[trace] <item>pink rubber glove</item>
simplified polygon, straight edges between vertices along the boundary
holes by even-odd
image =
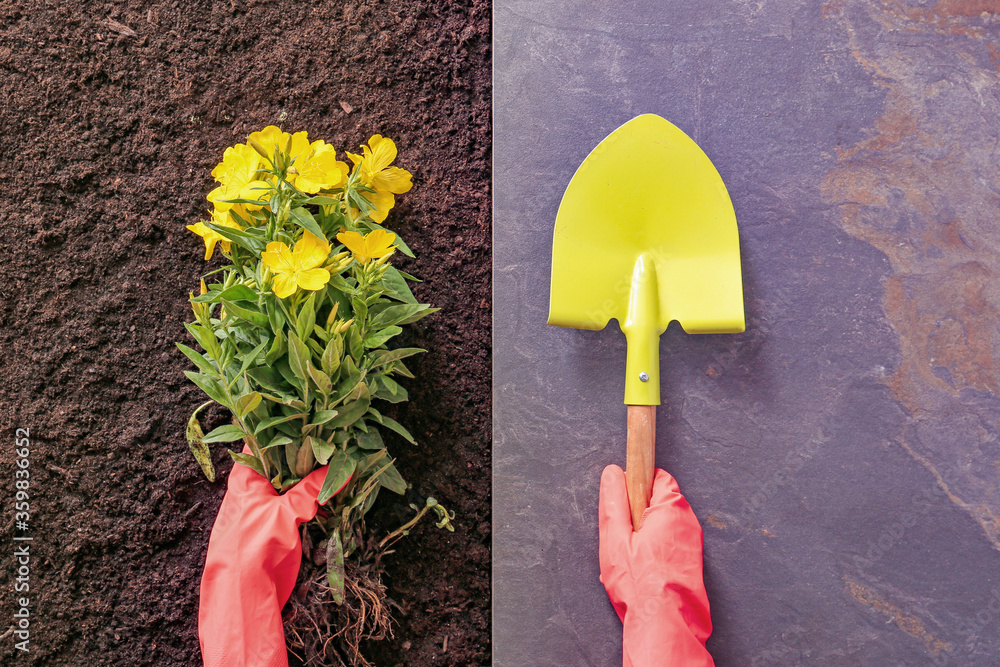
[[[703,538],[700,524],[673,477],[662,469],[656,469],[649,508],[644,512],[638,531],[633,531],[624,472],[618,466],[610,465],[602,473],[599,506],[600,562],[601,580],[623,625],[623,667],[695,667],[714,666],[714,661],[704,645],[712,631],[708,599],[703,580],[702,546]]]
[[[316,469],[283,495],[279,495],[266,479],[246,466],[236,464],[229,475],[228,487],[210,536],[207,558],[200,589],[199,636],[205,667],[287,667],[288,663],[280,610],[289,598],[296,582],[302,558],[299,525],[315,517],[318,507],[317,498],[328,467]]]

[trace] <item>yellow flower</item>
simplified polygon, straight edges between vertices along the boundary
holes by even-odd
[[[266,127],[262,130],[250,134],[248,138],[248,145],[256,144],[266,151],[266,157],[269,161],[273,158],[275,151],[284,152],[288,142],[289,137],[288,133],[282,131],[277,127],[272,125]]]
[[[364,264],[373,259],[378,259],[391,255],[395,250],[393,244],[397,235],[383,230],[374,230],[364,237],[360,233],[351,231],[338,234],[336,238],[349,249],[360,264]]]
[[[398,167],[390,166],[397,156],[397,148],[392,140],[376,134],[369,139],[367,146],[362,145],[363,155],[346,153],[359,171],[361,181],[368,187],[374,189],[375,193],[362,193],[377,207],[370,214],[372,219],[380,223],[385,220],[389,210],[394,206],[394,194],[403,194],[412,188],[411,176],[409,172]]]
[[[289,180],[294,186],[303,192],[311,194],[318,194],[321,190],[334,188],[345,184],[348,172],[347,163],[337,160],[335,148],[321,140],[314,141],[306,150],[295,153],[296,136],[293,136],[293,145],[294,161],[288,171]]]
[[[294,294],[299,288],[314,291],[320,289],[329,282],[331,275],[329,271],[321,266],[330,254],[330,244],[306,230],[292,251],[284,242],[270,242],[261,256],[265,265],[274,275],[272,286],[275,295],[284,298]]]
[[[212,174],[221,185],[208,194],[208,198],[218,209],[227,210],[234,205],[222,200],[235,199],[245,199],[261,201],[259,205],[248,204],[247,209],[256,210],[265,205],[270,195],[271,185],[258,177],[258,170],[262,167],[261,162],[263,158],[250,146],[242,144],[226,148],[222,162],[213,169]]]
[[[254,142],[272,156],[276,150],[282,153],[289,147],[288,159],[290,164],[286,177],[287,181],[303,192],[313,194],[342,185],[346,180],[349,169],[346,163],[337,160],[335,148],[321,140],[309,142],[307,132],[303,131],[290,135],[275,126],[270,126],[249,135],[248,142]]]
[[[202,238],[205,244],[206,250],[204,259],[207,261],[212,258],[217,243],[222,243],[223,252],[228,253],[230,250],[230,242],[220,235],[220,234],[200,221],[193,225],[186,225],[188,229]],[[230,214],[228,210],[221,210],[217,208],[212,211],[212,223],[219,226],[228,227],[240,230],[244,229],[241,225],[237,224]]]

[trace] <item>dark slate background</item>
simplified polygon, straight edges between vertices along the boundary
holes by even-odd
[[[994,2],[947,0],[936,2],[815,1],[498,0],[495,4],[495,248],[494,663],[506,667],[620,664],[620,625],[598,580],[596,510],[600,470],[608,463],[624,463],[625,409],[622,403],[625,340],[614,322],[600,333],[548,327],[546,323],[552,228],[559,200],[576,167],[603,137],[638,113],[659,113],[689,134],[713,160],[729,189],[739,219],[748,331],[741,335],[687,336],[675,324],[661,339],[663,402],[658,411],[657,463],[675,474],[705,528],[706,577],[715,629],[708,646],[719,665],[1000,665],[1000,378],[997,324],[1000,314],[1000,175],[998,171],[1000,24]]]

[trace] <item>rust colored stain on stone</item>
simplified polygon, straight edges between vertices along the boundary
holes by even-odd
[[[929,651],[935,655],[952,651],[952,645],[937,638],[926,629],[924,624],[917,616],[904,612],[867,587],[850,578],[845,578],[848,593],[857,601],[889,617],[899,629],[923,642]]]
[[[1000,13],[1000,3],[995,0],[940,0],[934,8],[933,11],[936,15],[948,17],[954,16],[971,17],[978,17],[984,14],[995,14]]]
[[[873,84],[886,89],[885,108],[866,139],[837,151],[837,163],[821,183],[823,198],[839,210],[839,224],[847,233],[876,247],[888,258],[892,273],[885,281],[884,313],[898,335],[902,361],[886,382],[894,396],[912,417],[913,436],[900,439],[909,453],[939,478],[949,477],[949,497],[979,522],[987,536],[1000,549],[1000,492],[997,477],[999,455],[992,446],[999,426],[995,414],[1000,395],[1000,177],[997,166],[1000,136],[996,29],[988,37],[981,26],[999,20],[1000,2],[944,0],[928,10],[901,2],[834,1],[826,6],[825,16],[843,28],[851,51],[872,77]],[[913,40],[912,34],[949,36],[938,39]]]

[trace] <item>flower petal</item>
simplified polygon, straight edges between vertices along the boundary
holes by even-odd
[[[214,204],[215,208],[224,211],[228,211],[234,205],[221,200],[223,200],[232,198],[225,187],[220,185],[211,191],[207,196],[208,201]]]
[[[248,145],[250,140],[254,141],[268,152],[269,156],[273,156],[275,151],[283,151],[286,145],[288,138],[288,134],[282,131],[277,127],[272,125],[266,127],[262,130],[250,134],[248,138]]]
[[[367,192],[363,194],[377,208],[369,213],[370,218],[377,223],[382,223],[386,218],[389,212],[393,207],[395,202],[393,194],[388,191],[382,191],[378,190],[375,193]]]
[[[297,284],[292,274],[286,274],[282,273],[274,276],[272,284],[272,288],[275,295],[280,298],[285,298],[293,294],[297,289]]]
[[[203,222],[199,222],[193,225],[187,225],[186,228],[201,237],[204,242],[206,249],[204,259],[207,261],[211,259],[216,245],[222,238],[218,233],[208,227]]]
[[[315,194],[324,189],[334,188],[343,184],[347,177],[348,169],[347,164],[337,160],[334,146],[318,141],[314,143],[318,145],[297,168],[299,173],[294,184],[297,188],[306,193]]]
[[[352,231],[339,233],[337,236],[338,241],[342,242],[356,257],[359,253],[364,254],[366,245],[365,244],[364,238],[360,233]]]
[[[289,153],[293,165],[298,168],[305,159],[307,159],[311,152],[315,147],[315,142],[311,147],[306,130],[291,134],[291,145]],[[280,148],[284,150],[284,143]]]
[[[407,192],[412,188],[411,173],[398,167],[387,167],[374,176],[370,186],[377,190],[383,190],[391,192],[395,194],[402,194]]]
[[[396,234],[382,230],[376,229],[369,233],[366,238],[366,246],[368,253],[375,258],[379,258],[391,252],[392,245],[396,238]]]
[[[331,275],[327,269],[321,268],[311,268],[313,269],[302,270],[295,273],[295,280],[302,289],[314,291],[320,289],[329,282]]]
[[[294,270],[291,251],[285,243],[273,241],[267,244],[266,250],[262,254],[262,259],[266,267],[276,274],[292,274]]]
[[[368,144],[371,150],[371,154],[369,168],[373,176],[374,175],[389,166],[395,159],[397,155],[397,150],[393,141],[380,135],[376,134],[369,139]]]
[[[303,236],[297,241],[291,255],[291,260],[296,272],[315,268],[325,262],[330,253],[330,244],[304,229]]]

